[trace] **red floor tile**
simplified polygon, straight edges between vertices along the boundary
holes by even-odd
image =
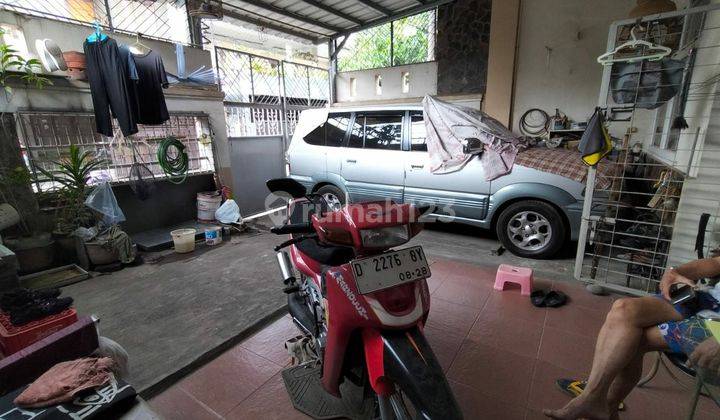
[[[532,305],[528,296],[521,295],[519,290],[496,291],[493,289],[483,309],[483,312],[495,314],[499,316],[517,319],[534,324],[540,327],[544,325],[547,309],[545,308],[538,308]]]
[[[471,387],[504,402],[522,407],[527,403],[530,381],[521,379],[531,377],[536,359],[521,356],[493,347],[475,343],[469,340],[465,340],[447,375],[449,379]]]
[[[525,418],[525,411],[524,407],[499,401],[495,397],[489,396],[480,391],[454,381],[449,381],[456,399],[466,419],[491,419],[514,420],[521,420]]]
[[[482,311],[469,333],[467,339],[474,343],[488,345],[526,357],[536,358],[538,353],[542,331],[542,327],[536,324],[525,322],[521,319],[510,316],[505,316],[489,311]]]
[[[491,292],[492,289],[485,287],[476,287],[468,286],[467,284],[455,282],[450,280],[447,280],[434,292],[433,297],[442,299],[454,303],[472,307],[478,309],[482,309]]]
[[[548,308],[545,326],[556,328],[568,332],[593,338],[596,338],[600,329],[605,321],[607,311],[593,309],[571,303],[558,308]]]
[[[227,419],[249,419],[280,420],[306,419],[310,418],[294,408],[286,391],[281,374],[279,373],[275,375],[252,394],[229,412],[225,417]]]
[[[442,285],[445,280],[441,277],[433,274],[430,278],[427,279],[428,287],[430,293],[432,294]]]
[[[580,283],[570,283],[557,281],[553,283],[553,289],[560,291],[568,295],[569,299],[568,305],[576,305],[586,307],[600,311],[607,312],[610,308],[614,298],[610,295],[600,296],[591,294],[585,289],[585,285]]]
[[[541,341],[539,355],[539,359],[572,371],[585,372],[589,371],[590,369],[594,352],[595,339],[585,336],[571,333],[550,327],[545,327]]]
[[[217,420],[221,418],[219,415],[195,399],[189,394],[176,385],[168,389],[159,395],[148,401],[149,405],[164,419],[169,420],[193,419],[198,420]]]
[[[481,311],[478,309],[453,303],[432,296],[430,303],[430,310],[427,325],[460,336],[465,337]]]
[[[424,329],[424,333],[435,355],[444,371],[447,372],[452,362],[455,358],[461,346],[464,339],[463,337],[431,326],[426,326]]]
[[[586,376],[580,371],[565,369],[544,361],[537,361],[534,372],[530,380],[531,384],[528,402],[528,408],[534,410],[539,413],[542,413],[542,409],[554,409],[563,407],[571,399],[566,394],[562,393],[556,384],[556,380],[561,378],[584,379]]]
[[[300,332],[291,320],[289,316],[284,316],[262,330],[241,343],[240,346],[245,348],[263,357],[281,365],[286,365],[290,358],[284,346],[285,341],[300,334]]]
[[[472,287],[477,287],[488,288],[493,286],[496,271],[496,267],[490,267],[480,266],[458,262],[447,260],[440,260],[431,266],[433,276],[437,274],[446,280]]]
[[[259,356],[244,348],[238,346],[230,350],[181,381],[179,386],[187,392],[219,414],[224,415],[241,402],[280,370],[281,366]]]

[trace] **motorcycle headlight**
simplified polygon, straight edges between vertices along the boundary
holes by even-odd
[[[406,243],[409,239],[408,229],[406,225],[394,226],[371,229],[364,229],[360,230],[361,238],[363,246],[370,248],[387,248],[400,245]]]

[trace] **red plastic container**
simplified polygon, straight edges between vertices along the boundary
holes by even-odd
[[[77,311],[73,308],[69,308],[60,313],[43,318],[18,327],[13,326],[8,315],[0,311],[0,350],[6,357],[76,322],[77,320]]]

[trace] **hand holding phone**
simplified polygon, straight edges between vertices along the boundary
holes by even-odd
[[[695,288],[685,283],[675,283],[670,286],[669,295],[670,301],[673,305],[685,303],[695,299],[696,295]]]

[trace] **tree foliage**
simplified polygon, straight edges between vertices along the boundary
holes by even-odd
[[[432,56],[430,39],[434,28],[434,12],[431,11],[407,17],[382,25],[374,27],[352,34],[338,57],[338,70],[343,71],[349,71],[385,67],[430,61]]]

